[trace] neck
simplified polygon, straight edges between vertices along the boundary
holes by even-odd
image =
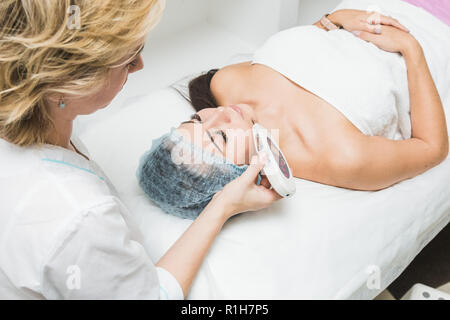
[[[54,119],[54,128],[52,132],[49,137],[49,143],[53,145],[59,146],[71,150],[73,150],[70,140],[72,135],[73,127],[73,120],[58,119]]]

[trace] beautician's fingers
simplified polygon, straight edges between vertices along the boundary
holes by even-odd
[[[261,172],[265,165],[267,160],[267,156],[263,153],[262,153],[258,156],[253,156],[250,163],[249,167],[244,173],[244,174],[240,177],[245,180],[249,183],[255,184],[257,182],[259,173]]]
[[[217,193],[213,198],[213,202],[227,208],[227,218],[239,213],[264,209],[268,207],[281,198],[274,190],[268,189],[264,186],[256,184],[256,180],[260,171],[262,170],[265,164],[263,157],[261,158],[256,157],[252,159],[250,166],[247,169],[240,177],[226,185],[222,191]]]
[[[263,176],[261,181],[260,184],[266,188],[269,189],[271,188],[271,185],[267,177],[265,176]]]
[[[274,189],[268,188],[264,186],[260,185],[261,186],[255,186],[256,195],[260,200],[265,199],[265,205],[261,208],[265,208],[268,207],[275,202],[282,199],[283,197],[278,194]]]

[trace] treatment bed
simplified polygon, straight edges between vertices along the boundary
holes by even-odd
[[[416,256],[450,221],[450,157],[445,162],[421,175],[377,192],[352,191],[297,179],[297,192],[293,198],[281,201],[269,209],[237,216],[228,221],[213,245],[203,264],[187,298],[192,299],[373,299],[393,282]],[[91,157],[99,164],[118,190],[124,202],[138,221],[145,238],[145,247],[155,263],[188,227],[191,222],[165,214],[150,201],[137,185],[136,172],[140,156],[150,148],[153,140],[193,114],[193,108],[174,88],[167,87],[154,90],[148,94],[133,97],[94,118],[89,118],[79,125],[79,136],[91,152]],[[229,57],[252,48],[223,33],[216,33],[215,42],[234,41],[234,46],[228,44],[226,56],[223,47],[210,45],[204,55],[208,58],[207,65],[195,61],[202,60],[193,34],[188,48],[184,48],[182,59],[192,62],[197,72],[229,62]],[[445,65],[433,65],[433,61],[429,61],[431,70],[438,68],[436,81],[445,106],[448,124],[450,119],[450,62]],[[145,76],[154,79],[159,75],[144,71],[140,77],[140,86]],[[410,9],[413,14],[434,19],[422,11]],[[444,36],[450,38],[450,28],[442,24],[440,31],[444,30]],[[353,6],[355,1],[345,1],[340,7]],[[179,78],[193,71],[185,68]],[[359,1],[363,10],[369,1]],[[380,5],[386,1],[372,1]],[[202,27],[197,32],[205,32]],[[177,50],[176,46],[169,51]]]

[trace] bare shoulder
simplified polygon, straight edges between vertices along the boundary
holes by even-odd
[[[211,91],[217,101],[221,105],[228,105],[230,100],[234,100],[234,97],[238,95],[237,89],[241,87],[238,83],[245,83],[243,80],[248,76],[251,65],[251,61],[242,63],[231,65],[221,68],[214,76],[211,81]]]
[[[304,110],[298,117],[291,118],[295,123],[296,132],[294,141],[286,145],[286,153],[295,175],[297,177],[330,185],[341,187],[346,185],[345,180],[350,177],[349,172],[354,172],[355,168],[359,166],[361,155],[364,151],[364,134],[358,129],[347,119],[335,109],[331,106],[324,105],[318,103],[314,105],[313,111]]]

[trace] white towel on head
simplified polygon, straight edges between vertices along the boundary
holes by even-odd
[[[399,54],[385,52],[344,30],[327,32],[314,26],[301,26],[278,33],[269,39],[254,55],[253,63],[263,64],[279,72],[300,86],[331,104],[362,132],[367,135],[384,137],[397,140],[411,138],[410,106],[406,64],[403,57]],[[448,79],[438,79],[443,75],[442,68],[449,68],[449,58],[441,56],[443,52],[450,52],[450,29],[431,14],[426,21],[415,19],[418,8],[398,0],[349,0],[343,2],[338,9],[351,8],[363,10],[376,10],[399,19],[413,34],[423,46],[432,72],[441,94],[448,95],[448,89],[438,84],[448,83]],[[431,37],[442,37],[441,47],[434,46],[438,41],[429,41]],[[421,11],[420,17],[425,17]]]

